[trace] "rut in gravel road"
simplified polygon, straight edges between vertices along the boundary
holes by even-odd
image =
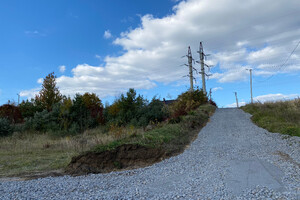
[[[253,124],[250,119],[250,115],[238,109],[217,109],[207,125],[202,129],[197,138],[184,153],[148,167],[139,169],[120,172],[74,177],[69,176],[26,181],[0,183],[0,190],[6,197],[27,198],[43,197],[83,199],[93,198],[106,199],[172,199],[176,198],[183,199],[247,199],[251,198],[258,199],[264,199],[268,198],[275,199],[300,199],[300,172],[299,168],[300,158],[300,137],[287,137],[276,133],[271,133]],[[16,196],[9,196],[10,192]]]

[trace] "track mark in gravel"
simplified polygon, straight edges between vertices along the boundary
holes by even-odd
[[[256,159],[249,159],[245,160],[234,160],[229,163],[231,167],[229,171],[228,178],[224,180],[228,187],[232,192],[236,194],[240,194],[246,188],[253,188],[258,185],[267,186],[271,189],[282,192],[284,189],[280,179],[284,176],[283,175],[282,171],[275,166],[269,163],[262,160]]]

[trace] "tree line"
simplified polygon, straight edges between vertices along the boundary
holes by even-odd
[[[154,97],[150,103],[140,95],[137,95],[135,89],[130,89],[126,94],[122,94],[112,105],[108,105],[104,108],[103,104],[99,97],[94,93],[76,94],[74,98],[72,99],[61,94],[56,84],[56,77],[54,73],[50,73],[43,80],[42,88],[36,96],[30,100],[22,101],[19,105],[7,104],[0,106],[0,135],[8,135],[14,130],[26,130],[44,132],[58,132],[62,134],[73,133],[80,133],[88,129],[96,127],[100,125],[109,125],[113,124],[117,126],[125,126],[129,124],[136,126],[146,126],[151,121],[162,121],[167,117],[167,113],[163,111],[163,103],[158,99]]]
[[[208,102],[206,95],[204,95],[202,90],[197,89],[192,92],[188,91],[179,95],[176,101],[167,107],[159,98],[154,97],[150,102],[142,96],[137,94],[135,90],[132,88],[118,98],[110,105],[103,106],[101,99],[94,93],[76,94],[72,99],[61,94],[56,84],[56,77],[53,72],[45,77],[39,94],[30,100],[22,101],[19,105],[9,104],[0,105],[0,136],[8,135],[15,131],[23,131],[50,132],[61,135],[81,133],[88,129],[94,128],[100,125],[108,127],[113,126],[119,126],[119,127],[131,125],[137,127],[144,127],[152,123],[158,123],[168,119],[175,122],[180,120],[180,116],[184,115],[201,105]]]

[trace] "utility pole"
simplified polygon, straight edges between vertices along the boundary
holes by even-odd
[[[251,100],[251,104],[253,104],[253,100],[252,87],[252,69],[245,69],[250,71],[250,86]]]
[[[212,90],[210,87],[209,96],[210,101],[211,100]]]
[[[205,72],[204,63],[204,58],[205,54],[204,54],[202,42],[200,42],[199,51],[198,51],[200,58],[201,70],[200,74],[202,75],[202,87],[204,95],[208,94],[206,93],[206,89],[205,74],[206,76]]]
[[[18,92],[17,96],[18,94],[18,104],[19,106],[20,98],[20,94]]]
[[[237,92],[235,92],[236,102],[237,108],[239,108],[237,95]]]
[[[190,90],[192,93],[193,89],[193,74],[192,59],[193,61],[190,47],[189,45],[188,50],[188,56],[187,54],[188,60],[189,70],[190,86]]]

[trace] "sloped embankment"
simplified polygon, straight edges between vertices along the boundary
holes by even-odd
[[[202,105],[197,110],[190,112],[188,116],[183,116],[179,122],[174,124],[166,124],[160,127],[147,132],[142,135],[137,135],[133,137],[130,137],[115,141],[105,146],[97,146],[92,150],[76,157],[73,157],[72,160],[66,169],[66,173],[74,175],[79,175],[91,173],[105,173],[118,170],[131,169],[148,166],[160,161],[166,158],[177,155],[183,152],[186,147],[196,138],[201,128],[205,126],[210,117],[215,111],[215,107],[211,105]]]
[[[124,144],[114,149],[98,153],[99,152],[90,152],[73,158],[71,162],[68,167],[67,171],[72,174],[95,173],[103,173],[112,171],[117,169],[121,169],[141,167],[149,165],[149,164],[161,161],[166,155],[165,151],[163,149],[151,148],[143,146],[136,144]]]

